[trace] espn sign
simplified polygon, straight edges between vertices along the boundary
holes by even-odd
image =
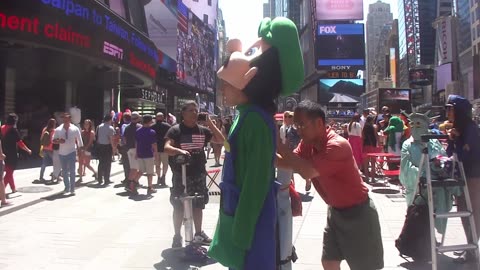
[[[116,58],[120,60],[123,60],[123,55],[124,57],[123,50],[123,49],[113,44],[109,43],[106,41],[104,41],[104,43],[103,52],[106,54]]]

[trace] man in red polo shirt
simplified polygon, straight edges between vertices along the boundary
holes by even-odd
[[[368,195],[368,189],[364,184],[354,159],[350,145],[347,141],[325,125],[325,114],[319,104],[307,100],[301,102],[296,109],[294,115],[294,124],[302,141],[293,153],[284,145],[280,145],[278,149],[279,155],[277,163],[279,167],[291,168],[306,179],[312,179],[313,186],[329,206],[328,210],[327,225],[324,232],[322,263],[325,270],[339,270],[341,261],[345,259],[352,270],[374,270],[383,268],[383,249],[380,226],[377,212],[373,202]]]

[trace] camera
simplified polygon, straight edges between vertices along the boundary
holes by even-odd
[[[198,116],[198,121],[207,121],[207,114],[203,113],[200,113]]]

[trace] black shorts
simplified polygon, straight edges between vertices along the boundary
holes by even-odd
[[[209,200],[208,191],[206,184],[206,173],[204,172],[192,177],[187,177],[187,185],[188,189],[187,191],[188,195],[192,196],[196,194],[200,196],[199,198],[193,199],[192,204],[193,208],[204,209]],[[173,173],[172,182],[173,186],[170,190],[170,201],[172,205],[176,209],[183,210],[183,204],[178,198],[182,195],[184,191],[184,187],[182,183],[182,178],[181,174]]]

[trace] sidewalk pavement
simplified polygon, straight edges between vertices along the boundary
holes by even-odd
[[[14,212],[42,201],[49,197],[60,194],[62,193],[65,187],[62,181],[57,183],[58,184],[42,183],[38,182],[40,171],[40,167],[33,167],[35,168],[22,169],[14,171],[14,176],[17,193],[12,194],[9,185],[6,189],[8,200],[12,205],[7,207],[0,207],[0,217],[7,214]],[[123,166],[118,162],[112,162],[112,166],[111,175],[114,176],[121,174],[123,175]],[[86,175],[83,179],[83,185],[75,188],[82,188],[86,184],[95,182],[92,172],[87,169]],[[52,165],[46,168],[44,176],[45,180],[50,180],[50,175],[53,170]],[[91,163],[93,168],[97,171],[98,164],[98,160],[92,160]],[[75,167],[78,169],[78,162]]]
[[[180,270],[197,269],[189,264],[167,256],[172,241],[173,229],[171,222],[172,209],[168,201],[169,197],[169,189],[161,189],[152,196],[142,195],[147,192],[141,189],[139,197],[129,197],[118,184],[124,178],[121,165],[116,162],[112,164],[112,180],[116,186],[100,187],[91,182],[78,190],[75,197],[61,198],[55,195],[63,190],[63,183],[52,186],[37,185],[30,183],[38,177],[39,168],[17,171],[15,175],[18,188],[18,196],[9,200],[15,205],[0,209],[0,269],[16,270],[25,269],[164,269]],[[293,266],[295,270],[322,269],[321,261],[323,230],[326,222],[327,206],[313,188],[311,193],[304,193],[304,181],[296,177],[297,189],[304,195],[303,216],[294,218],[294,242],[299,258]],[[385,269],[401,269],[424,270],[431,269],[429,265],[407,263],[399,255],[393,243],[398,236],[403,225],[406,208],[405,199],[400,196],[396,187],[391,187],[372,187],[370,195],[377,207],[381,223],[385,258]],[[203,227],[207,234],[212,235],[217,221],[219,202],[218,190],[214,184],[211,190],[210,203],[205,207]],[[454,220],[448,224],[446,244],[457,244],[464,242],[463,229],[459,220]],[[454,265],[449,257],[441,256],[439,270],[474,269],[472,265]],[[226,269],[217,263],[197,267],[208,270]],[[48,186],[51,190],[39,193],[26,193],[31,189]],[[214,169],[210,167],[213,163],[211,158],[207,165],[207,170]],[[167,175],[167,184],[171,183],[171,171]],[[343,261],[341,269],[349,269],[348,265]],[[92,178],[89,172],[84,182]]]

